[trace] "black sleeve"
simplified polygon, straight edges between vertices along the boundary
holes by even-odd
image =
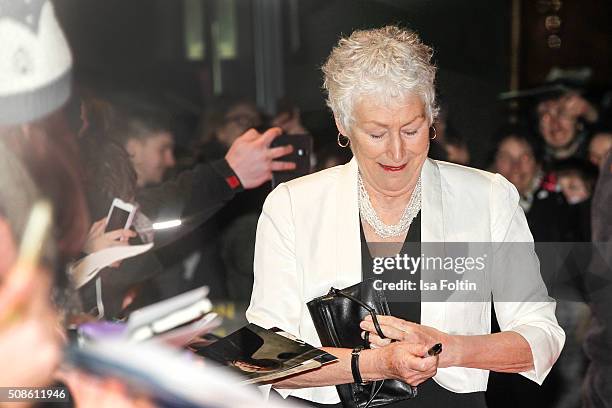
[[[182,226],[162,233],[156,233],[155,239],[157,247],[177,238],[192,230],[210,218],[239,192],[243,190],[241,183],[225,159],[221,159],[212,162],[200,164],[192,170],[181,172],[175,179],[164,182],[158,186],[143,188],[138,191],[136,199],[142,212],[153,222],[177,219],[182,219]]]

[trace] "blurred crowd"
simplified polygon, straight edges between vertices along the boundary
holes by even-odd
[[[203,285],[210,287],[212,299],[239,304],[248,304],[253,283],[254,242],[258,218],[265,198],[270,191],[270,170],[256,182],[245,182],[236,163],[241,160],[256,162],[259,158],[248,144],[269,137],[266,145],[279,134],[310,134],[302,122],[298,105],[282,101],[276,115],[268,117],[251,101],[240,99],[232,101],[222,100],[212,104],[202,114],[188,142],[177,148],[173,130],[177,127],[154,100],[135,95],[115,99],[98,97],[90,91],[80,101],[81,127],[77,130],[83,159],[87,201],[94,220],[85,249],[118,244],[117,236],[134,239],[135,231],[98,233],[114,196],[136,204],[144,226],[152,221],[179,218],[185,221],[179,231],[155,234],[156,250],[125,261],[115,268],[109,268],[100,275],[101,286],[92,282],[80,290],[85,314],[110,319],[124,319],[133,309]],[[612,147],[612,133],[605,99],[593,100],[577,87],[546,93],[531,101],[531,111],[514,123],[502,125],[496,135],[487,170],[500,173],[515,185],[535,241],[545,243],[578,243],[592,241],[591,207],[599,174],[612,171],[604,163]],[[582,348],[590,318],[588,294],[582,284],[576,283],[576,296],[558,300],[557,318],[568,334],[566,347],[543,391],[520,377],[492,373],[488,399],[493,406],[510,406],[520,401],[506,395],[528,395],[542,407],[580,406],[582,396],[571,389],[586,373],[588,359]],[[436,134],[429,150],[432,158],[470,166],[470,144],[448,120],[449,111],[443,106],[435,125]],[[218,166],[219,161],[229,163],[241,182],[236,195],[210,191],[192,179],[199,166]],[[349,150],[328,143],[335,135],[317,134],[311,159],[313,171],[345,163],[350,159]],[[220,195],[224,198],[213,206],[192,203],[204,191],[210,196]],[[244,155],[232,157],[238,146],[243,146]],[[100,314],[100,303],[97,299],[102,299],[104,314]],[[277,133],[269,134],[274,127],[282,129]]]
[[[270,146],[280,134],[312,135],[315,149],[309,153],[312,171],[346,163],[351,157],[350,150],[335,146],[336,134],[312,134],[303,122],[299,101],[282,100],[272,116],[260,111],[253,101],[238,98],[207,103],[195,124],[185,127],[180,116],[170,114],[159,98],[123,90],[114,93],[79,84],[70,100],[43,114],[0,125],[0,176],[3,180],[0,196],[0,360],[10,369],[0,371],[0,386],[38,386],[60,381],[68,385],[77,403],[94,400],[102,407],[102,395],[111,406],[122,406],[125,391],[120,384],[100,382],[73,372],[56,370],[66,338],[66,329],[87,320],[123,320],[135,309],[203,285],[209,286],[211,300],[248,304],[252,288],[255,232],[261,208],[270,189],[273,172],[293,170],[294,164],[281,159],[292,152],[292,146]],[[486,170],[500,173],[517,187],[535,242],[584,242],[610,239],[610,221],[605,202],[610,184],[599,179],[611,174],[612,122],[609,92],[594,98],[578,86],[561,91],[546,92],[530,102],[531,108],[511,124],[500,124],[498,135],[467,136],[448,121],[452,114],[444,105],[435,125],[436,133],[430,148],[430,157],[470,166],[470,140],[496,138]],[[575,391],[587,369],[587,358],[581,350],[590,316],[586,298],[567,306],[560,302],[557,317],[568,333],[564,364],[561,358],[560,388],[542,406],[580,406],[580,394]],[[20,244],[31,208],[41,197],[50,201],[55,209],[52,231],[40,264],[21,263]],[[155,249],[104,268],[97,277],[76,290],[71,281],[70,266],[76,261],[106,248],[155,242]],[[131,229],[106,231],[107,214],[115,197],[138,207]],[[180,227],[154,230],[154,222],[181,220]],[[36,349],[36,361],[23,364],[23,356],[30,355]],[[146,406],[147,402],[132,398],[127,406]],[[559,390],[570,391],[567,400]]]
[[[185,221],[177,231],[156,234],[155,266],[132,265],[137,258],[121,265],[123,282],[102,275],[102,291],[107,319],[120,317],[133,308],[204,284],[210,286],[213,298],[248,303],[252,284],[253,245],[258,216],[265,198],[270,191],[271,168],[265,169],[266,175],[253,182],[244,179],[241,160],[255,163],[262,158],[255,155],[252,138],[259,140],[268,135],[270,141],[279,134],[309,134],[301,119],[298,104],[278,103],[285,108],[269,118],[250,100],[220,100],[206,107],[189,138],[181,137],[181,145],[177,146],[174,131],[178,126],[156,100],[139,95],[125,95],[103,98],[88,90],[79,101],[80,117],[78,132],[82,159],[85,164],[84,174],[88,207],[94,221],[84,252],[91,252],[104,246],[117,244],[118,232],[101,233],[101,228],[113,199],[117,197],[139,206],[135,225],[180,218]],[[534,102],[532,115],[516,123],[500,126],[490,158],[487,170],[500,173],[517,187],[535,242],[586,242],[591,240],[591,202],[602,163],[612,145],[612,134],[604,119],[607,107],[588,99],[576,89],[561,93],[553,92]],[[235,194],[207,193],[222,196],[220,201],[211,207],[192,205],[204,192],[192,191],[198,166],[218,168],[221,161],[230,164],[227,175],[236,174],[240,182]],[[435,125],[437,135],[429,148],[432,158],[470,166],[470,146],[460,132],[448,122],[448,110],[443,107]],[[345,163],[351,158],[350,151],[329,143],[335,135],[314,135],[314,150],[311,157],[313,171]],[[86,310],[91,312],[95,306],[94,287],[86,287]],[[121,237],[135,239],[135,231],[125,231]],[[266,146],[267,154],[275,150]],[[128,308],[127,293],[132,306]]]

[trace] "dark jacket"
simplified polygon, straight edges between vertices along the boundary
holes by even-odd
[[[100,274],[102,281],[102,296],[106,318],[119,317],[123,299],[128,290],[135,285],[140,285],[159,276],[164,268],[159,259],[159,250],[165,246],[180,239],[210,218],[235,196],[237,192],[242,191],[242,185],[234,183],[238,178],[225,160],[221,160],[197,165],[193,170],[183,171],[175,179],[167,181],[157,186],[138,189],[136,200],[139,205],[139,210],[153,222],[180,218],[184,222],[180,227],[166,231],[157,232],[154,239],[155,245],[153,251],[123,261],[118,268],[105,268]],[[156,285],[147,283],[141,291],[142,295],[133,306],[139,306],[159,300],[162,295]],[[96,307],[95,279],[81,290],[85,312]],[[104,217],[114,197],[98,197],[91,209],[93,220]]]

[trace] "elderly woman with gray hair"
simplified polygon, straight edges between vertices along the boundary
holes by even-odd
[[[414,33],[391,25],[380,29],[357,31],[339,41],[323,67],[324,84],[339,133],[338,145],[351,148],[354,158],[346,165],[338,166],[280,185],[268,196],[258,225],[254,266],[255,276],[253,293],[246,319],[264,327],[279,327],[312,344],[321,344],[305,303],[328,292],[330,286],[341,288],[358,283],[372,266],[371,243],[440,242],[533,242],[515,188],[502,176],[426,158],[435,130],[431,126],[437,112],[434,91],[435,68],[430,61],[433,53]],[[340,398],[333,385],[352,383],[359,379],[350,363],[359,354],[356,368],[362,380],[397,379],[419,388],[418,398],[389,405],[414,407],[448,405],[477,407],[486,405],[484,397],[489,370],[520,374],[541,384],[562,350],[565,337],[555,318],[555,305],[542,282],[534,250],[525,253],[530,267],[523,277],[531,292],[549,300],[538,302],[502,302],[503,284],[494,282],[492,294],[502,332],[490,334],[490,302],[429,302],[414,300],[389,305],[393,316],[378,317],[387,339],[379,338],[370,319],[362,320],[360,329],[368,333],[372,349],[358,350],[325,347],[340,361],[273,384],[282,395],[308,400],[313,405],[337,404]],[[439,356],[425,357],[429,348],[440,342],[444,348]]]

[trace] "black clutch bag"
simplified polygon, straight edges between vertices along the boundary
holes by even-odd
[[[383,292],[373,289],[373,280],[367,280],[360,283],[341,290],[332,287],[326,295],[314,299],[307,303],[310,314],[322,345],[327,347],[348,348],[362,347],[369,348],[369,340],[361,338],[360,323],[366,315],[371,314],[378,336],[385,338],[375,315],[390,315],[389,307]],[[343,407],[356,408],[381,407],[398,401],[410,399],[416,396],[416,388],[398,380],[384,380],[365,384],[350,383],[352,384],[336,385]]]

